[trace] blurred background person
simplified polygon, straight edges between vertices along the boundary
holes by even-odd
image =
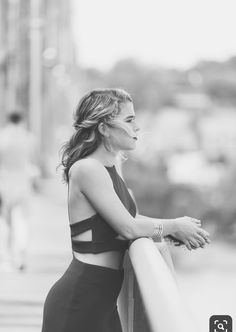
[[[6,247],[2,249],[3,254],[2,257],[2,268],[6,270],[10,270],[14,268],[22,270],[26,268],[26,259],[27,247],[29,236],[28,226],[29,208],[29,203],[32,192],[33,179],[39,175],[39,169],[36,163],[36,157],[37,145],[36,140],[33,134],[27,130],[23,118],[23,114],[17,111],[13,111],[8,116],[6,126],[0,132],[0,190],[2,201],[2,224],[5,219],[4,232],[5,239],[3,241]]]
[[[8,258],[7,260],[8,255],[7,248],[7,226],[6,221],[4,216],[3,211],[2,197],[0,195],[0,264],[1,268],[2,268],[6,269],[6,265],[3,264],[7,264]]]

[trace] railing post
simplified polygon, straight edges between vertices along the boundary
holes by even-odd
[[[165,241],[161,241],[163,242],[155,242],[155,245],[158,249],[164,260],[169,268],[169,269],[172,274],[172,275],[176,282],[177,282],[176,274],[172,259],[170,252],[169,247]]]
[[[134,282],[133,292],[134,304],[134,308],[133,319],[134,317],[133,327],[135,332],[151,332],[150,325],[148,321],[147,315],[138,284],[136,279],[134,275],[133,274]],[[176,276],[172,259],[170,252],[169,247],[165,241],[161,241],[159,242],[155,242],[155,245],[159,251],[170,270],[175,280],[176,280]]]
[[[124,265],[125,275],[123,285],[118,300],[118,309],[121,321],[122,327],[123,332],[133,332],[134,310],[134,300],[133,296],[134,278],[134,274],[131,262],[128,253],[127,253],[124,260]]]
[[[176,281],[174,277],[174,271],[171,258],[167,250],[165,251],[165,244],[157,244],[158,249],[152,240],[147,238],[141,238],[134,241],[131,245],[129,250],[129,254],[137,280],[150,327],[152,332],[196,332],[197,330],[192,321],[191,316],[184,304],[178,289]]]

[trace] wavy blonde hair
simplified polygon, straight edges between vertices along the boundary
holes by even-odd
[[[109,126],[119,126],[115,119],[120,112],[122,103],[133,102],[131,97],[125,90],[116,88],[112,89],[99,89],[93,90],[85,95],[80,101],[76,109],[74,116],[74,122],[73,126],[75,130],[74,134],[71,137],[62,147],[62,161],[61,163],[64,168],[63,173],[64,180],[68,183],[69,178],[68,177],[70,167],[78,160],[84,158],[94,152],[103,141],[106,148],[109,149],[109,147],[98,129],[99,124],[103,123]]]

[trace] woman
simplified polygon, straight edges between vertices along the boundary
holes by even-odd
[[[45,302],[42,332],[118,332],[122,331],[117,309],[117,299],[123,282],[123,258],[130,241],[140,237],[153,237],[153,239],[169,235],[184,243],[188,249],[200,247],[209,242],[209,234],[201,228],[200,221],[187,217],[173,219],[156,219],[136,214],[136,206],[115,166],[118,154],[122,151],[133,150],[136,146],[138,127],[135,122],[135,116],[132,99],[128,93],[120,89],[103,89],[90,92],[82,98],[76,110],[74,126],[75,132],[64,148],[62,163],[64,167],[65,180],[68,184],[68,209],[72,241],[73,259],[67,270],[51,289]]]

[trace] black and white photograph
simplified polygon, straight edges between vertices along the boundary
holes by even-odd
[[[235,0],[98,0],[0,0],[0,332],[233,332],[236,324],[236,43]]]

